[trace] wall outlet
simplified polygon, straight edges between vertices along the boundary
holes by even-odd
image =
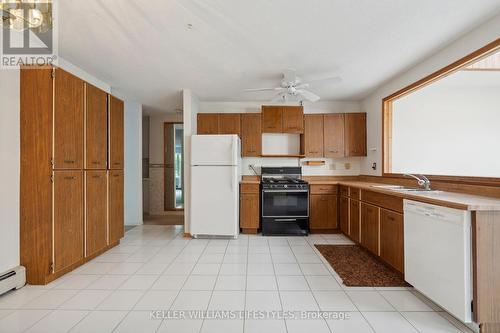
[[[351,168],[351,164],[349,163],[345,163],[344,166],[345,170],[350,170]]]

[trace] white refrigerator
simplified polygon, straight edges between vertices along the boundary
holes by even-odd
[[[218,236],[238,238],[239,233],[239,193],[240,171],[240,138],[236,135],[193,135],[191,141],[191,178],[190,231],[193,237]]]

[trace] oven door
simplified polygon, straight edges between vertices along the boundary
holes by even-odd
[[[282,217],[299,218],[307,218],[309,215],[309,194],[308,190],[280,190],[262,189],[262,217],[267,217],[278,218]]]

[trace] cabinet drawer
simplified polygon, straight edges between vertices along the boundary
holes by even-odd
[[[360,198],[360,189],[353,187],[349,187],[349,197],[354,198],[354,199],[359,200]]]
[[[337,185],[333,185],[329,184],[327,185],[310,185],[310,193],[313,194],[337,194],[338,192],[338,187]]]
[[[242,193],[257,194],[260,192],[260,188],[259,184],[241,184],[240,187],[240,192]]]
[[[347,186],[343,185],[340,185],[339,187],[340,195],[342,196],[346,196],[346,198],[349,194],[349,191]]]
[[[385,194],[371,191],[363,190],[362,193],[361,200],[387,209],[402,213],[403,211],[403,200],[402,198]]]

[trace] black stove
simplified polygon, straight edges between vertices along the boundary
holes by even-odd
[[[262,213],[262,231],[263,235],[307,235],[309,231],[309,186],[307,182],[301,179],[301,167],[263,167],[261,176],[262,182],[261,189],[262,201],[261,199]]]

